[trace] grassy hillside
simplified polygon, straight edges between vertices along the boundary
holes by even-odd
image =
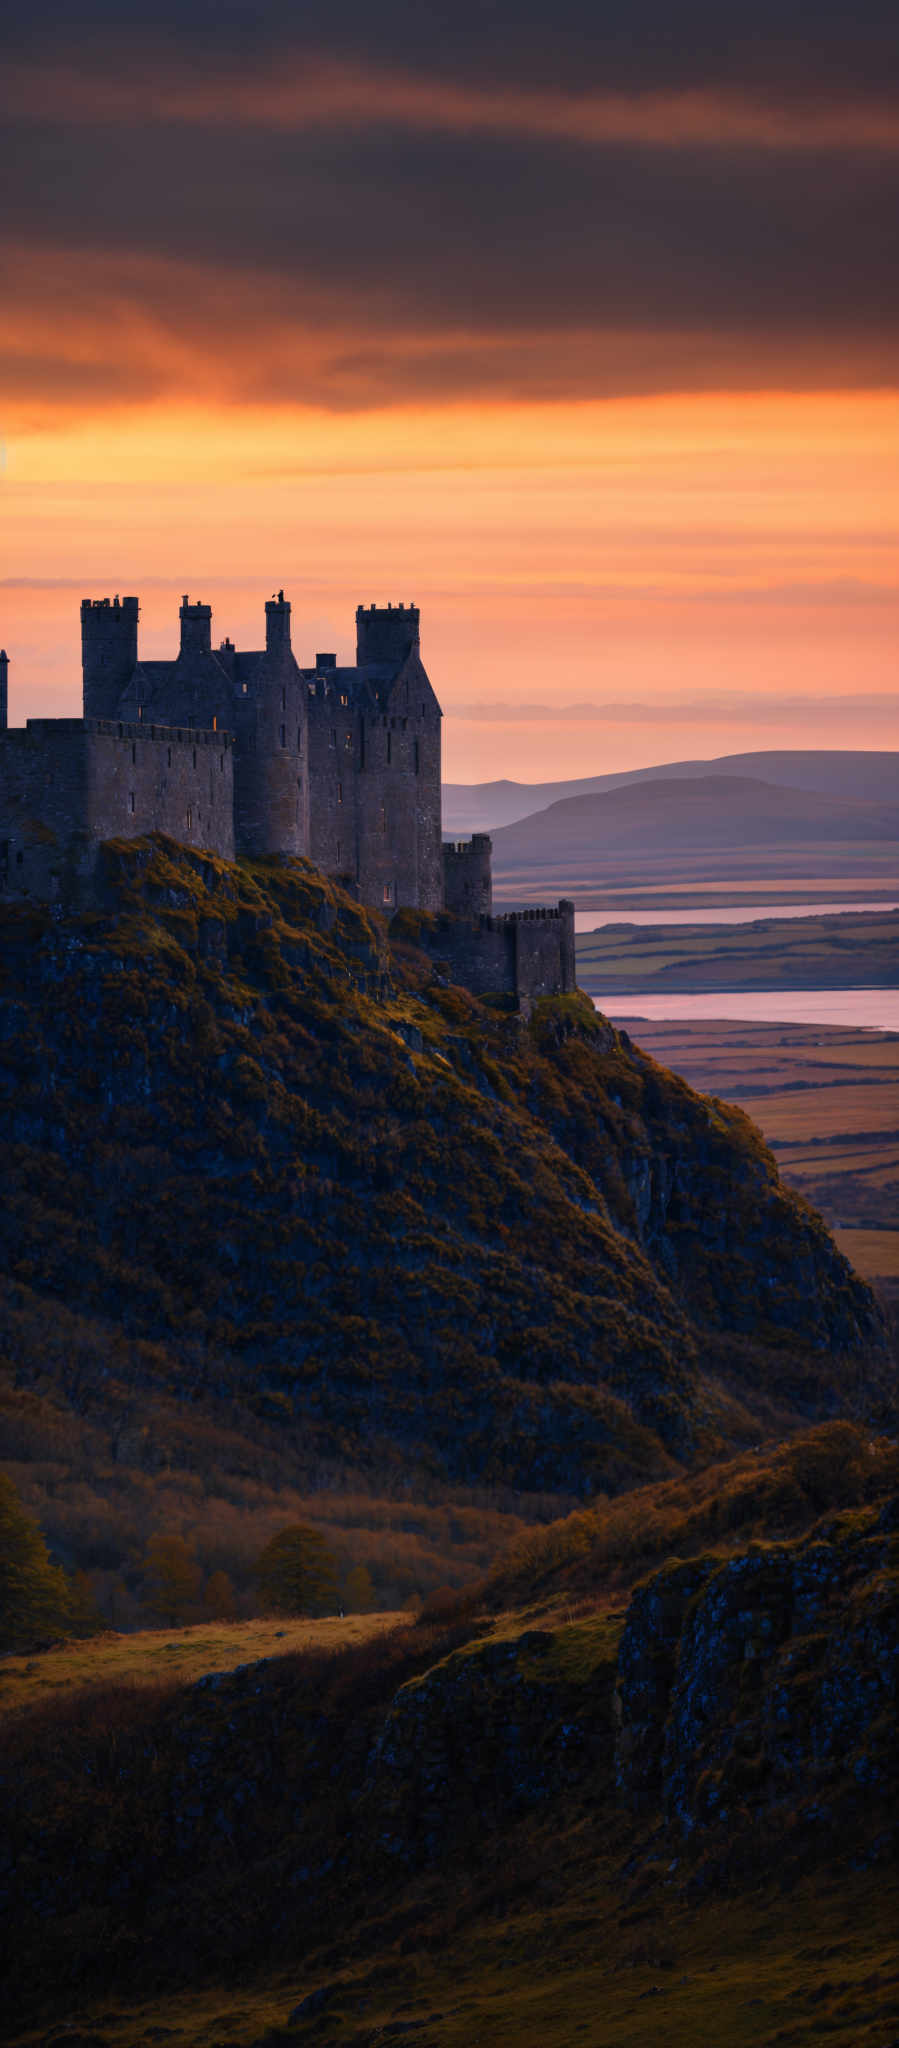
[[[519,1556],[440,1623],[431,1616],[337,1655],[292,1653],[191,1684],[101,1688],[8,1716],[0,1725],[0,1773],[11,1858],[0,1870],[6,1942],[6,2038],[23,2046],[71,2034],[93,2048],[124,2048],[162,2033],[179,2048],[282,2048],[305,2041],[368,2048],[406,2032],[430,2048],[514,2048],[531,2039],[571,2048],[597,2032],[613,2048],[646,2042],[836,2042],[839,2048],[885,2048],[899,2017],[894,1814],[897,1633],[896,1447],[843,1424],[801,1435],[791,1447],[596,1510],[580,1529],[547,1530],[540,1555]]]
[[[389,960],[384,927],[301,861],[234,867],[157,842],[108,849],[106,908],[79,916],[5,908],[0,993],[0,1089],[4,1145],[2,1348],[18,1389],[46,1379],[83,1411],[127,1381],[160,1396],[212,1402],[224,1421],[238,1407],[275,1422],[317,1456],[388,1471],[400,1461],[445,1481],[570,1491],[652,1477],[758,1427],[758,1413],[824,1410],[863,1381],[881,1341],[877,1310],[813,1214],[779,1184],[772,1158],[743,1114],[704,1100],[635,1050],[578,996],[542,1005],[531,1027],[444,984],[415,945],[416,917],[394,920]],[[53,1336],[60,1303],[84,1321],[74,1355]]]

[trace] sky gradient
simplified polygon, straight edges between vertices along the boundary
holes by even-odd
[[[325,645],[349,655],[355,603],[413,599],[422,606],[424,653],[446,711],[447,778],[572,776],[760,745],[899,746],[896,705],[899,472],[899,35],[894,7],[807,7],[794,0],[733,10],[641,0],[619,14],[587,4],[319,5],[83,7],[38,3],[4,33],[0,77],[0,442],[0,640],[10,651],[11,718],[79,708],[78,600],[84,594],[140,593],[144,652],[171,652],[182,591],[213,602],[217,634],[258,645],[264,596],[281,584],[293,600],[298,659]]]

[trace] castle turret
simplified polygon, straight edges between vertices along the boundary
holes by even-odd
[[[265,606],[266,624],[266,650],[269,657],[279,658],[291,652],[291,606],[281,589],[276,596],[267,601]]]
[[[5,650],[0,649],[0,732],[5,732],[8,728],[8,657]]]
[[[361,666],[369,664],[391,664],[398,668],[413,650],[418,651],[420,643],[420,614],[417,607],[411,604],[376,608],[374,604],[367,608],[359,606],[356,613],[357,641],[357,663]]]
[[[137,663],[137,641],[139,604],[137,596],[100,600],[84,599],[81,605],[83,689],[84,715],[88,717],[114,717],[121,694]]]
[[[446,909],[460,916],[471,917],[490,914],[492,907],[492,840],[488,834],[474,834],[470,841],[443,844],[444,901]]]
[[[187,595],[184,595],[179,613],[181,634],[180,645],[182,659],[211,653],[211,625],[212,613],[210,605],[199,603],[191,604]]]

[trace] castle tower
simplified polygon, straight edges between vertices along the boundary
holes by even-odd
[[[265,608],[266,624],[266,652],[270,659],[278,660],[291,653],[291,605],[281,589],[276,597],[266,601]]]
[[[83,599],[81,606],[83,694],[84,716],[91,718],[115,717],[122,690],[132,674],[137,663],[137,641],[139,604],[137,596],[116,597],[113,601],[107,598],[97,600]]]
[[[5,650],[0,649],[0,732],[5,732],[8,728],[8,657]]]
[[[420,646],[420,613],[416,605],[402,605],[377,608],[373,603],[369,608],[359,606],[356,613],[357,643],[357,665],[384,664],[399,668],[413,650],[417,652]]]
[[[181,637],[180,642],[180,657],[184,659],[211,654],[211,625],[212,613],[210,605],[199,603],[191,604],[187,595],[184,595],[179,613]]]
[[[492,840],[488,834],[474,834],[469,842],[443,843],[444,900],[446,909],[458,915],[471,918],[492,913]]]

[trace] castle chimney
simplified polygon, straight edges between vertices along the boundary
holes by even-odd
[[[8,657],[5,650],[0,649],[0,732],[5,732],[8,728]]]
[[[282,590],[265,604],[266,624],[266,650],[270,656],[279,656],[289,653],[291,648],[291,607]]]
[[[211,606],[203,603],[191,603],[185,594],[180,610],[180,651],[181,657],[209,654],[211,650]]]

